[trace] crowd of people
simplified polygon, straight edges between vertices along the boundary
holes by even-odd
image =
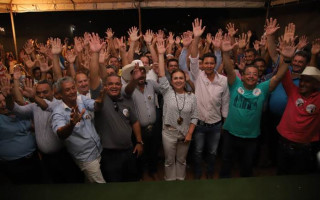
[[[277,166],[277,175],[319,173],[320,141],[320,73],[319,66],[320,38],[314,40],[310,45],[306,36],[296,37],[294,23],[289,23],[277,41],[276,35],[280,27],[276,19],[267,19],[261,40],[252,41],[253,30],[240,34],[233,23],[228,23],[225,31],[219,29],[217,33],[204,35],[206,28],[198,17],[192,24],[192,31],[188,30],[178,37],[171,32],[167,35],[160,29],[156,33],[149,29],[143,34],[134,26],[128,30],[129,37],[116,37],[111,28],[107,28],[105,39],[94,33],[86,33],[82,36],[73,38],[73,43],[66,39],[62,43],[59,38],[49,38],[45,44],[30,39],[26,42],[17,59],[1,45],[0,78],[0,174],[13,183],[104,183],[142,180],[145,173],[157,181],[158,164],[161,160],[159,153],[163,151],[164,181],[185,180],[187,163],[192,163],[194,180],[204,176],[208,179],[214,179],[216,158],[220,148],[222,161],[219,178],[231,177],[235,162],[239,162],[239,176],[244,177],[254,176],[253,169],[258,160]],[[304,50],[308,46],[312,46],[310,51]]]

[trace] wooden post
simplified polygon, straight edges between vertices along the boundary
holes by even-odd
[[[18,56],[17,45],[16,37],[15,28],[13,15],[12,8],[12,2],[11,0],[10,9],[10,14],[12,29],[14,44],[15,50],[16,60],[19,60]]]

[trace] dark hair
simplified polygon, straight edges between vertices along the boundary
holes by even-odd
[[[308,52],[304,51],[297,51],[294,56],[295,57],[296,56],[300,56],[305,58],[306,60],[306,64],[309,63],[311,58],[310,59],[310,54]]]
[[[258,57],[260,58],[256,58],[253,62],[255,64],[257,62],[264,62],[262,63],[266,64],[266,61],[262,58]]]
[[[49,80],[42,80],[38,81],[37,85],[41,84],[45,84],[49,85],[50,88],[53,89],[53,85],[52,84],[47,81]]]
[[[32,73],[34,74],[36,70],[40,70],[40,67],[36,67],[32,69]]]
[[[89,76],[87,72],[83,70],[80,70],[76,72],[75,77],[75,81],[77,78],[76,79],[77,75],[82,74],[86,75],[88,78]]]
[[[256,55],[257,57],[258,53],[254,48],[248,48],[250,49],[246,49],[245,52],[246,53],[253,52],[254,54],[255,57]]]
[[[106,69],[113,69],[115,72],[116,74],[118,72],[118,68],[116,66],[112,65],[108,65],[107,64]]]
[[[110,77],[116,77],[120,79],[120,83],[121,81],[121,77],[119,75],[115,74],[113,74],[113,73],[105,77],[104,84],[107,83],[107,79]]]
[[[183,75],[186,81],[186,76],[184,71],[180,69],[175,69],[171,74],[171,81],[172,79],[173,74],[179,72],[183,73]]]
[[[244,67],[242,74],[244,74],[247,69],[250,68],[255,68],[259,71],[258,67],[254,65],[248,65]]]
[[[170,62],[175,62],[179,64],[179,61],[177,60],[178,59],[172,58],[168,60],[167,61],[167,68]]]
[[[214,53],[209,52],[209,53],[204,54],[201,60],[205,61],[204,60],[205,58],[210,57],[214,58],[215,63],[217,59]]]

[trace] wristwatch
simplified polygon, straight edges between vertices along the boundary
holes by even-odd
[[[136,144],[139,144],[144,145],[144,142],[141,140],[140,142],[136,142]]]

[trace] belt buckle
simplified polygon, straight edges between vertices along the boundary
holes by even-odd
[[[199,121],[199,125],[201,126],[205,126],[205,122],[200,120]]]
[[[149,125],[146,127],[146,131],[149,133],[152,131],[153,125]]]

